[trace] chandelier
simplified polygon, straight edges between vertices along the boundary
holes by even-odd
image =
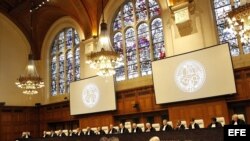
[[[37,89],[40,88],[44,87],[44,83],[41,78],[38,74],[34,63],[33,56],[32,54],[29,54],[29,61],[27,66],[26,66],[24,74],[23,74],[18,78],[16,83],[17,87],[23,89],[23,94],[32,95],[36,94],[38,93]]]
[[[44,87],[44,83],[41,78],[38,74],[34,63],[34,58],[32,54],[29,54],[28,59],[28,64],[25,69],[25,72],[18,78],[16,83],[17,87],[23,89],[23,94],[32,95],[36,94],[38,93],[37,89]],[[32,15],[33,9],[32,11],[33,2],[32,0],[31,11],[30,9],[31,17],[31,38],[33,37],[32,34],[33,30],[32,25]]]
[[[106,77],[111,76],[115,74],[115,68],[120,66],[121,64],[122,66],[122,60],[120,56],[117,52],[115,52],[110,42],[109,35],[108,37],[107,25],[104,20],[103,5],[103,0],[102,3],[102,17],[101,30],[98,41],[97,45],[96,50],[87,55],[87,59],[86,63],[90,65],[90,68],[96,69],[97,71],[97,75],[104,77]]]
[[[231,11],[227,13],[226,22],[226,27],[223,32],[230,33],[235,35],[238,41],[238,44],[241,55],[243,53],[243,49],[241,44],[244,43],[242,44],[249,42],[250,40],[250,3],[241,3],[239,7],[233,6],[232,11]]]

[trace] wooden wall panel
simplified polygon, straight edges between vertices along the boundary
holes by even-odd
[[[5,107],[0,107],[0,124],[1,122],[0,131],[0,140],[5,141],[12,141],[21,136],[21,133],[24,131],[29,131],[32,135],[33,136],[37,136],[38,133],[39,121],[36,115],[38,114],[35,108],[31,107],[22,107],[9,106]]]
[[[113,118],[113,116],[112,115],[108,115],[104,114],[106,115],[95,115],[89,116],[85,118],[80,119],[80,128],[86,128],[87,126],[92,127],[103,126],[107,126],[112,123],[114,123]]]
[[[222,101],[208,102],[210,101],[203,102],[199,102],[195,103],[185,104],[177,106],[169,107],[169,113],[170,119],[168,120],[172,120],[175,124],[177,120],[186,120],[188,124],[190,120],[191,119],[193,118],[198,119],[203,119],[206,127],[211,121],[211,117],[221,117],[219,116],[225,117],[226,121],[227,124],[228,122],[228,112],[226,102],[225,100],[220,100]]]
[[[249,125],[250,123],[250,103],[246,108],[246,121]]]

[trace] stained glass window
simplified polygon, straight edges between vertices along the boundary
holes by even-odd
[[[57,76],[56,78],[57,74],[57,60],[56,56],[52,56],[51,65],[51,93],[52,95],[56,95],[57,89],[56,80]],[[54,47],[52,50],[52,53],[54,53],[54,49],[53,51]]]
[[[62,94],[65,92],[64,76],[64,55],[62,52],[59,56],[59,93]]]
[[[122,28],[122,22],[121,17],[121,13],[119,10],[119,13],[118,13],[116,18],[115,19],[113,26],[113,29],[114,31],[119,30]]]
[[[147,9],[146,0],[137,0],[136,3],[136,18],[137,22],[138,22],[142,21],[147,20]]]
[[[114,36],[114,40],[113,38],[114,43],[114,47],[115,51],[120,53],[120,57],[122,58],[121,61],[122,62],[124,61],[123,46],[123,39],[122,34],[121,32],[117,32]],[[118,67],[120,68],[116,68],[116,74],[115,74],[117,82],[118,81],[125,80],[125,75],[124,64],[120,66]]]
[[[149,44],[150,46],[149,36],[149,32],[148,25],[145,23],[143,23],[138,26],[138,42],[139,52],[141,68],[141,74],[142,76],[146,75],[151,74],[151,65],[150,61],[151,63],[150,51]]]
[[[52,45],[51,50],[51,66],[50,70],[51,74],[51,91],[50,91],[52,96],[55,96],[59,94],[64,94],[69,93],[69,86],[72,81],[80,79],[80,54],[79,50],[80,50],[79,46],[80,40],[78,35],[75,29],[71,28],[66,28],[59,32],[57,36],[55,38]]]
[[[159,18],[157,18],[153,20],[151,24],[151,30],[152,38],[153,42],[152,40],[154,51],[154,59],[156,60],[165,58],[165,54],[164,39],[163,33],[162,20]]]
[[[225,32],[225,20],[228,12],[232,10],[230,2],[232,0],[214,0],[214,8],[216,21],[218,33],[220,43],[224,43],[228,42],[230,47],[231,55],[234,56],[238,56],[239,54],[238,43],[235,35],[229,32]],[[243,45],[243,50],[245,54],[249,52],[249,48],[245,45]],[[240,2],[240,0],[234,0],[234,6],[237,8],[239,6]]]
[[[116,69],[116,81],[120,81],[128,79],[137,78],[135,77],[150,75],[152,72],[151,61],[161,59],[165,57],[165,52],[163,31],[161,15],[159,4],[156,0],[137,0],[133,1],[129,1],[123,4],[118,11],[114,18],[113,23],[113,33],[112,31],[113,39],[113,46],[116,52],[120,52],[122,59],[124,65]]]
[[[123,22],[125,27],[133,24],[134,20],[133,16],[134,14],[133,6],[132,2],[128,2],[128,3],[124,5],[123,12]]]
[[[150,13],[150,17],[152,17],[156,16],[160,14],[160,8],[157,2],[155,1],[157,0],[149,0],[149,7],[150,11],[149,9]]]

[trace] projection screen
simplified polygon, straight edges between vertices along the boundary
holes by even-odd
[[[190,100],[204,98],[218,96],[231,94],[235,94],[236,90],[233,69],[229,48],[227,43],[221,45],[215,46],[171,57],[161,60],[152,62],[153,75],[153,79],[156,99],[156,103],[159,104],[176,102]]]
[[[70,111],[71,115],[76,115],[83,114],[100,112],[105,111],[116,110],[116,100],[115,95],[114,82],[113,77],[109,77],[105,78],[97,76],[93,77],[70,83]]]

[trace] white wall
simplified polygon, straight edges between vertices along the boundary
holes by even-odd
[[[23,73],[28,61],[28,55],[30,48],[29,44],[26,38],[25,37],[15,24],[13,23],[6,17],[0,13],[0,102],[5,102],[5,105],[26,106],[34,106],[36,102],[40,102],[41,94],[41,92],[37,95],[31,97],[23,94],[22,93],[21,89],[17,88],[15,84],[16,81],[19,76]]]

